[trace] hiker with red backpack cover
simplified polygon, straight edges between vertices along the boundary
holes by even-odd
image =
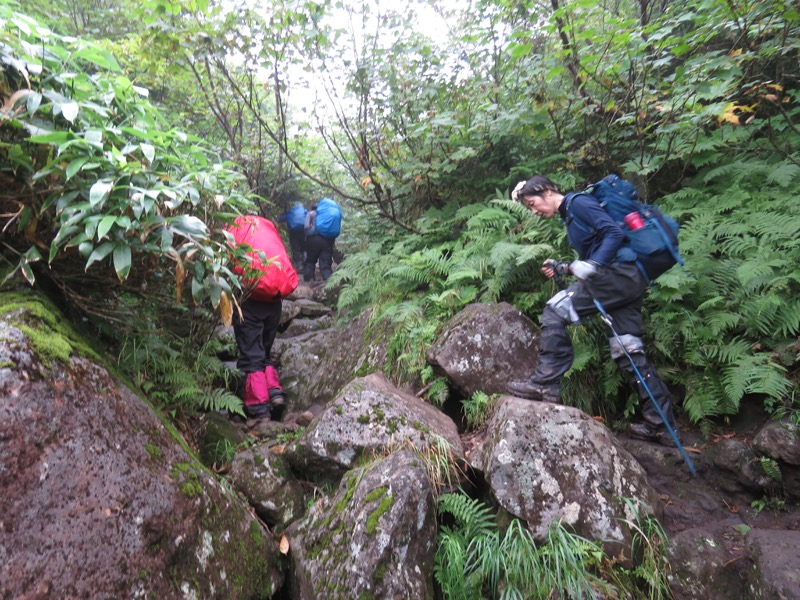
[[[645,356],[642,325],[642,306],[649,278],[637,253],[627,241],[629,229],[643,231],[644,221],[631,214],[622,226],[613,218],[597,197],[585,192],[562,195],[554,182],[543,176],[534,176],[518,184],[512,193],[512,199],[522,203],[538,216],[545,218],[559,216],[566,225],[569,243],[578,254],[578,260],[568,263],[549,258],[542,264],[542,272],[549,278],[560,280],[563,276],[574,275],[578,281],[554,295],[546,304],[542,313],[538,357],[534,375],[530,380],[510,382],[507,387],[510,393],[521,398],[557,403],[561,401],[561,378],[573,364],[574,350],[566,327],[600,311],[615,326],[608,331],[611,355],[619,368],[628,373],[639,397],[644,422],[632,424],[628,430],[633,436],[666,444],[678,443],[669,390]],[[675,264],[676,258],[665,258],[665,262]],[[649,274],[655,276],[663,270],[659,268]]]
[[[298,277],[275,225],[269,220],[259,216],[240,216],[225,230],[231,235],[236,246],[242,246],[246,252],[246,259],[234,263],[233,271],[242,277],[243,297],[240,303],[241,313],[234,311],[233,325],[239,353],[237,368],[245,375],[243,397],[246,415],[251,418],[269,420],[286,402],[277,371],[270,358],[271,349],[280,323],[282,299],[290,294],[298,285]]]

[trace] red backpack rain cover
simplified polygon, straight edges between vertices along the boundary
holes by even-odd
[[[236,218],[233,225],[226,230],[233,235],[236,245],[245,244],[254,249],[246,254],[252,259],[251,268],[257,269],[263,274],[247,298],[259,301],[269,301],[288,296],[298,285],[298,276],[287,253],[276,227],[272,222],[259,216],[241,216]],[[234,265],[234,272],[241,275],[245,273],[245,269],[240,265]],[[258,251],[263,252],[264,257],[272,263],[265,265]],[[250,281],[243,280],[243,285],[249,285]]]

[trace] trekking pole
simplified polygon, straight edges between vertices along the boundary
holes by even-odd
[[[697,477],[695,467],[679,439],[676,432],[667,420],[665,415],[659,404],[655,400],[654,396],[637,366],[625,347],[620,337],[614,329],[610,315],[608,314],[599,300],[592,298],[600,313],[601,319],[607,324],[619,346],[630,362],[634,372],[649,396],[655,408],[689,470],[693,477]]]

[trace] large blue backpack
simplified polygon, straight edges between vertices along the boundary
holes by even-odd
[[[329,198],[323,198],[318,202],[316,210],[316,233],[321,236],[330,239],[336,238],[341,233],[341,225],[342,213],[337,203],[333,200]]]
[[[286,220],[288,228],[293,231],[302,230],[304,229],[306,217],[308,211],[303,205],[298,203],[291,208],[286,212]]]
[[[595,229],[575,216],[571,208],[573,198],[580,193],[592,195],[620,227],[625,235],[625,242],[616,255],[619,262],[635,262],[650,283],[676,264],[685,265],[679,252],[677,239],[679,227],[676,221],[663,213],[654,205],[642,203],[634,185],[614,173],[589,186],[582,192],[568,194],[564,197],[568,224],[573,222],[587,233],[593,233]],[[627,225],[633,215],[638,215],[643,226],[633,229]]]

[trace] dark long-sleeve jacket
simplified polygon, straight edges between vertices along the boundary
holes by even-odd
[[[568,201],[566,197],[559,207],[559,213],[567,228],[567,234],[570,245],[577,251],[580,260],[591,260],[604,267],[616,261],[617,252],[624,242],[624,234],[618,225],[602,207],[597,199],[588,194],[578,193],[571,197],[569,214],[567,214],[567,207]]]

